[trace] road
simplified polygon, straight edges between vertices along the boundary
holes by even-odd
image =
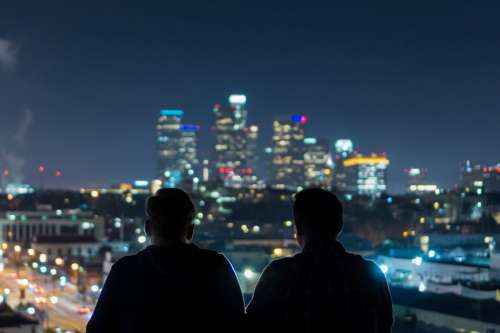
[[[78,309],[83,305],[75,286],[69,283],[63,288],[57,285],[54,286],[50,278],[38,274],[34,275],[31,271],[23,268],[20,272],[20,278],[28,280],[31,286],[27,288],[24,303],[29,302],[35,304],[39,309],[47,311],[48,317],[45,323],[45,327],[58,327],[75,332],[84,332],[86,323],[90,317],[90,313],[85,315],[79,314]],[[20,286],[15,271],[7,267],[3,272],[0,272],[0,287],[3,291],[6,287],[11,291],[8,297],[8,302],[11,307],[17,307],[20,302]],[[54,305],[49,301],[51,296],[57,296],[57,301]],[[42,289],[33,288],[34,284]],[[36,302],[45,299],[45,303]]]

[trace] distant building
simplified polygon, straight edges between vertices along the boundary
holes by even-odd
[[[246,95],[229,95],[229,106],[223,106],[217,103],[212,110],[215,116],[215,128],[214,165],[215,171],[226,187],[238,188],[251,186],[257,182],[257,177],[255,172],[256,164],[256,143],[258,135],[258,127],[253,125],[247,125]]]
[[[435,193],[440,190],[436,184],[431,184],[428,180],[428,170],[425,168],[417,168],[414,167],[410,168],[406,168],[404,171],[407,176],[407,192],[419,195],[429,193]]]
[[[181,110],[169,110],[160,110],[160,116],[158,120],[157,129],[158,163],[158,177],[164,181],[164,185],[168,187],[173,187],[186,178],[191,178],[194,174],[194,167],[198,164],[197,153],[197,132],[200,126],[182,124],[182,117],[185,113]]]
[[[55,211],[34,211],[30,212],[24,211],[7,211],[3,217],[0,217],[0,240],[11,243],[16,243],[26,245],[30,245],[39,239],[46,238],[58,238],[87,239],[102,240],[105,235],[104,219],[89,212],[71,211],[66,211],[59,210]]]
[[[500,193],[500,163],[490,166],[473,163],[469,160],[467,160],[461,163],[461,187],[467,192],[477,192],[478,194],[485,193]]]
[[[272,170],[271,185],[276,188],[296,190],[298,187],[303,186],[305,182],[304,153],[304,128],[307,122],[307,117],[302,115],[292,115],[294,116],[280,117],[276,118],[273,122]]]
[[[305,186],[317,186],[326,187],[330,186],[332,178],[333,163],[332,160],[329,145],[329,141],[326,139],[320,139],[309,137],[304,138],[304,160],[305,182]]]
[[[343,166],[346,176],[347,191],[353,193],[371,196],[378,196],[387,191],[386,178],[386,173],[389,162],[388,158],[384,155],[373,155],[369,156],[357,155],[343,161]]]
[[[334,149],[335,147],[334,167],[333,186],[336,190],[343,191],[347,191],[347,178],[346,171],[343,164],[344,161],[352,156],[354,151],[353,148],[353,142],[349,139],[339,139],[335,142]]]

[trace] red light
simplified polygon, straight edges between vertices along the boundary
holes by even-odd
[[[45,171],[45,167],[42,165],[41,164],[38,168],[38,170],[41,174],[42,173]]]
[[[9,171],[10,170],[6,169],[3,171],[3,175],[5,176],[9,176]]]
[[[62,174],[60,170],[56,170],[55,175],[56,177],[60,177]]]
[[[308,120],[306,116],[301,116],[300,121],[300,123],[304,125],[305,124],[306,124]]]
[[[225,168],[224,167],[220,167],[219,169],[219,173],[224,173],[225,172]]]

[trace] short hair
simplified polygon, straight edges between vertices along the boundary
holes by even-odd
[[[334,193],[318,188],[311,188],[303,190],[296,194],[293,209],[295,223],[298,235],[304,235],[311,240],[320,240],[335,239],[342,229],[343,225],[343,209],[342,204]]]
[[[195,213],[195,206],[189,195],[181,189],[173,188],[165,188],[159,190],[152,196],[147,199],[146,206],[146,212],[150,220],[152,233],[156,236],[166,239],[175,239],[182,238],[188,225],[192,224]]]

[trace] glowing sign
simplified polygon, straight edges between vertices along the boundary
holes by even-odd
[[[198,131],[200,128],[200,126],[196,125],[183,125],[179,127],[179,130],[186,131]]]
[[[134,182],[134,186],[137,187],[148,187],[149,185],[149,181],[145,180],[135,180]]]
[[[294,122],[298,122],[302,124],[306,124],[307,122],[307,117],[302,115],[293,115],[291,118],[292,121]]]
[[[185,113],[181,110],[175,109],[168,109],[164,110],[161,110],[160,113],[161,116],[181,116]]]
[[[349,139],[340,139],[335,142],[335,148],[338,153],[342,153],[344,152],[351,153],[353,150],[353,144],[351,140]]]
[[[315,144],[317,143],[317,139],[316,138],[308,137],[309,138],[304,138],[304,144]]]
[[[360,157],[356,157],[345,160],[343,163],[345,167],[349,167],[357,165],[376,164],[378,164],[389,165],[389,161],[386,157],[380,156],[374,156],[368,157],[358,156]]]
[[[246,96],[244,95],[230,95],[229,98],[229,103],[232,104],[245,104],[246,102]]]

